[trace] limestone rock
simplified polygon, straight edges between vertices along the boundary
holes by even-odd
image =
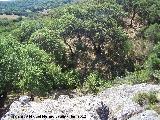
[[[28,104],[30,100],[30,97],[28,96],[22,96],[19,98],[19,102],[23,105]]]
[[[142,107],[133,101],[133,99],[134,95],[140,92],[147,92],[160,91],[160,86],[158,85],[146,84],[139,84],[137,85],[123,85],[107,89],[101,92],[97,95],[96,96],[90,95],[80,97],[70,98],[66,95],[62,95],[56,100],[51,99],[47,99],[39,103],[38,103],[31,101],[27,101],[30,99],[26,97],[24,97],[18,101],[16,101],[11,104],[9,112],[3,118],[3,120],[13,120],[12,117],[13,115],[17,117],[18,116],[25,116],[26,118],[22,118],[24,120],[45,120],[41,117],[45,117],[45,119],[46,120],[60,120],[61,118],[65,118],[65,120],[70,120],[73,118],[77,120],[85,120],[83,119],[90,120],[128,120],[126,119],[133,120],[153,120],[158,120],[157,113],[145,111]],[[146,116],[151,119],[145,119],[141,116]],[[28,114],[33,116],[27,119]],[[30,104],[21,105],[24,103],[22,102]],[[20,120],[22,119],[17,119]]]
[[[137,115],[130,118],[129,120],[160,120],[160,118],[156,112],[152,110],[147,110]]]

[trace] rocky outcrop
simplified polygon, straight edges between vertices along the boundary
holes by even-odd
[[[134,95],[140,92],[145,92],[160,91],[160,86],[158,85],[144,84],[139,84],[137,85],[122,85],[117,87],[113,87],[105,90],[97,95],[96,96],[90,95],[79,97],[77,97],[70,99],[69,96],[63,95],[59,96],[58,100],[55,100],[47,99],[39,103],[33,102],[29,102],[29,104],[24,104],[23,99],[20,99],[23,101],[15,101],[11,104],[9,112],[1,119],[4,120],[12,120],[13,118],[24,117],[17,120],[27,119],[25,120],[40,120],[40,118],[43,120],[60,120],[61,118],[65,118],[65,120],[71,120],[72,117],[76,120],[82,120],[80,119],[87,120],[128,120],[126,119],[133,120],[160,120],[158,114],[154,111],[145,111],[145,109],[138,104],[133,101],[133,99]],[[151,119],[143,119],[146,118],[141,116],[146,116],[150,118]]]
[[[129,120],[160,120],[160,117],[155,111],[151,110],[147,110],[143,112],[130,118]]]

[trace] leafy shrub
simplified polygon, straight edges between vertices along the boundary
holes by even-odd
[[[84,74],[89,74],[90,71],[97,71],[103,74],[104,79],[112,79],[118,76],[122,76],[125,74],[126,64],[128,59],[127,56],[129,49],[128,41],[127,36],[121,27],[120,23],[124,15],[125,15],[123,10],[120,5],[119,5],[114,1],[103,1],[99,2],[93,0],[93,2],[85,2],[81,4],[68,6],[64,8],[62,8],[60,13],[53,15],[54,22],[53,29],[59,32],[61,37],[65,44],[69,49],[67,52],[69,61],[72,61],[72,68],[76,68],[83,65],[83,68],[77,68]],[[82,69],[87,69],[86,71]],[[58,15],[58,19],[56,18]]]
[[[13,31],[12,34],[15,38],[16,36],[16,39],[22,43],[23,42],[28,42],[28,41],[31,36],[36,30],[41,29],[43,28],[43,24],[41,22],[37,21],[33,21],[29,20],[31,21],[27,20],[29,21],[22,21],[20,25],[21,26],[17,26],[19,27]]]
[[[61,72],[61,68],[54,63],[52,59],[45,51],[41,50],[35,45],[31,44],[23,45],[17,42],[12,36],[8,36],[8,38],[4,38],[0,39],[0,67],[0,92],[2,92],[6,90],[6,88],[11,88],[6,91],[10,91],[14,89],[18,89],[24,91],[29,91],[36,94],[45,94],[45,93],[50,91],[54,88],[63,87],[67,88],[71,88],[75,87],[78,83],[77,81],[76,74],[72,72],[64,73]]]
[[[151,92],[147,93],[139,93],[134,96],[133,100],[137,103],[142,106],[145,106],[146,109],[150,109],[154,110],[158,113],[160,113],[160,106],[158,104],[159,100],[157,98],[157,93],[155,92]]]
[[[159,23],[160,22],[159,20],[160,14],[159,16],[160,4],[159,0],[153,0],[155,1],[151,0],[116,0],[117,2],[118,3],[122,5],[125,10],[131,14],[133,14],[133,19],[137,13],[141,18],[144,21],[142,22],[147,22],[149,24]]]
[[[102,77],[96,72],[92,72],[94,73],[90,73],[87,78],[85,82],[84,81],[83,86],[84,92],[88,93],[87,92],[96,94],[97,93],[103,89],[109,87],[111,87],[112,83],[111,85],[111,82],[106,81],[102,79]]]
[[[15,39],[11,36],[9,36],[9,40],[8,40],[3,37],[0,38],[0,93],[5,91],[7,87],[8,90],[13,87],[12,82],[17,79],[17,74],[16,74],[19,68],[19,61],[17,59],[16,52],[19,53],[19,52],[17,52],[19,50],[19,43],[15,41]]]
[[[13,22],[11,20],[3,19],[1,19],[0,22],[0,26],[6,26],[10,24],[10,22]]]
[[[80,87],[80,78],[79,80],[80,76],[79,78],[79,73],[73,70],[69,70],[71,71],[67,71],[63,73],[61,73],[61,79],[59,79],[59,81],[57,83],[56,87],[60,86],[59,87],[61,88],[66,89],[74,89],[78,87],[79,85]]]
[[[150,70],[146,69],[147,70],[142,70],[136,71],[132,73],[128,73],[123,79],[122,77],[122,83],[124,81],[128,83],[133,84],[145,83],[150,81],[150,77],[151,73]]]
[[[144,64],[141,66],[143,69],[138,70],[132,73],[127,74],[126,77],[123,78],[123,81],[125,81],[125,80],[131,83],[135,84],[139,83],[150,82],[159,83],[160,81],[160,70],[159,72],[160,68],[160,44],[158,43],[154,48],[150,54],[149,55]]]
[[[34,32],[30,38],[29,42],[36,44],[36,45],[42,49],[55,58],[55,62],[59,64],[59,65],[63,65],[63,62],[65,62],[65,57],[64,59],[65,52],[65,48],[63,43],[62,43],[60,38],[58,38],[58,37],[55,32],[55,31],[47,29],[48,28],[44,28],[44,29],[37,30],[35,33]]]
[[[156,95],[156,93],[152,92],[148,93],[140,93],[135,96],[134,97],[135,103],[136,101],[139,105],[143,106],[149,104],[154,104],[158,102]]]
[[[144,68],[149,70],[152,78],[151,78],[154,82],[159,83],[160,81],[159,75],[160,73],[159,74],[160,66],[160,51],[159,53],[160,49],[160,43],[158,43],[154,48],[152,52],[149,56],[144,65]]]
[[[144,33],[146,38],[152,41],[156,44],[159,42],[160,42],[160,25],[156,23],[154,24],[149,26],[145,31],[145,33]]]

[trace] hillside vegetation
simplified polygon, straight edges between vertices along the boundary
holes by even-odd
[[[14,14],[22,16],[30,16],[34,14],[35,12],[42,11],[45,9],[49,9],[64,5],[65,4],[70,3],[74,1],[77,1],[75,0],[55,0],[57,1],[53,0],[13,0],[9,1],[0,1],[0,14],[5,14],[9,15]]]
[[[80,89],[85,93],[91,92],[96,93],[103,89],[116,84],[128,83],[133,84],[147,82],[159,84],[160,80],[160,10],[160,0],[86,0],[75,3],[59,6],[60,5],[72,2],[62,0],[56,1],[56,3],[51,0],[40,2],[41,0],[36,1],[30,0],[25,0],[23,1],[14,1],[14,4],[0,2],[0,9],[5,9],[4,13],[14,11],[16,15],[19,11],[21,16],[29,10],[33,12],[45,9],[52,8],[47,15],[40,14],[35,17],[20,18],[15,20],[1,19],[0,22],[0,94],[6,97],[10,92],[21,93],[29,92],[35,95],[44,96],[51,93],[54,89]],[[3,107],[4,102],[1,98],[1,107]],[[5,8],[3,4],[7,4]]]

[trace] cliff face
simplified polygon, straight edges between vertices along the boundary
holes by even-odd
[[[58,120],[64,118],[66,119],[64,120],[70,120],[74,118],[75,120],[79,119],[88,120],[128,120],[126,119],[133,120],[160,120],[160,117],[155,111],[151,110],[145,110],[145,107],[140,105],[133,100],[134,96],[140,92],[146,92],[144,93],[153,92],[160,92],[160,86],[158,85],[144,84],[139,84],[137,85],[122,85],[117,87],[113,87],[105,90],[95,96],[91,95],[79,97],[71,98],[70,100],[69,96],[63,95],[59,96],[58,100],[55,100],[47,99],[39,103],[33,102],[27,100],[25,100],[29,98],[21,96],[20,101],[14,101],[11,105],[9,111],[2,119],[3,120],[11,120],[14,118],[22,120],[39,120],[40,118],[43,120]],[[19,116],[20,117],[23,116],[23,118],[18,118]]]

